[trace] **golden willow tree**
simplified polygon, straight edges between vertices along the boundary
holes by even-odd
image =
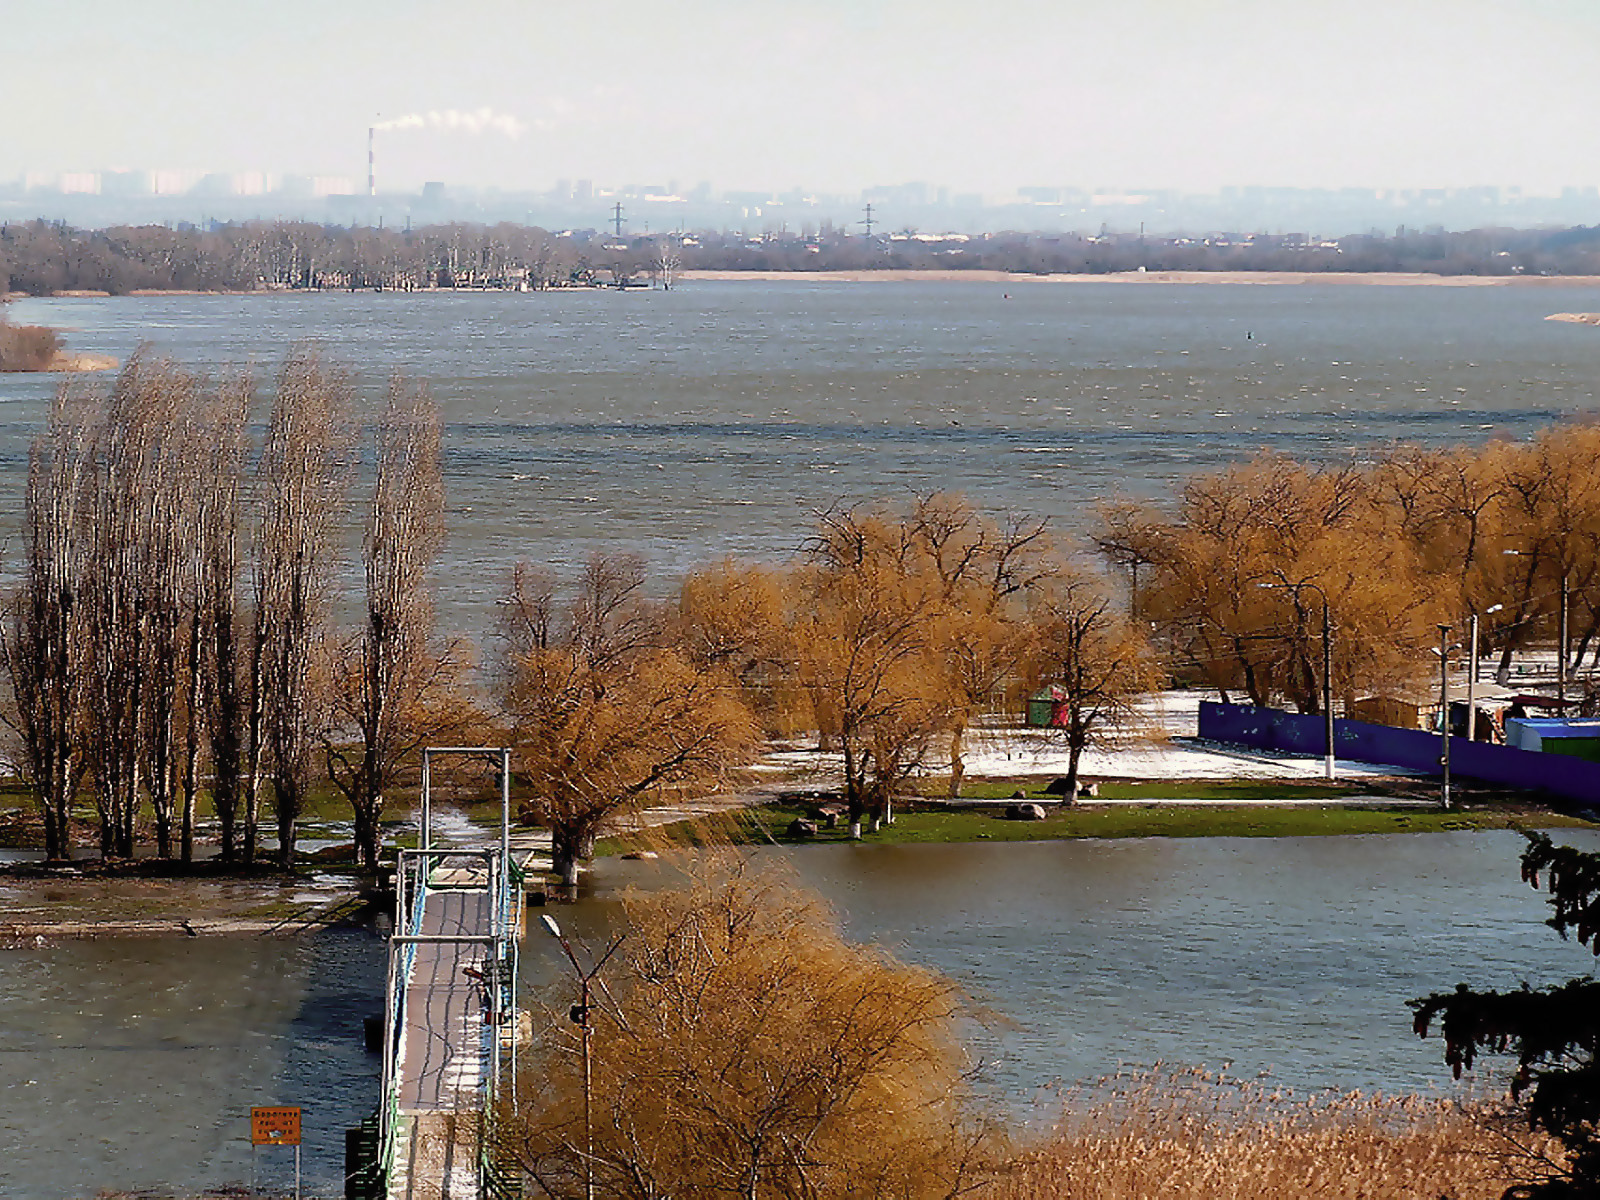
[[[727,558],[688,574],[680,587],[673,636],[699,670],[724,672],[737,686],[739,696],[762,723],[763,732],[770,737],[787,737],[809,728],[810,713],[804,693],[793,674],[797,640],[786,607],[787,573],[779,568]]]
[[[576,882],[579,863],[590,857],[603,822],[617,812],[677,789],[714,786],[750,759],[758,742],[758,727],[732,675],[721,665],[690,655],[673,636],[668,612],[646,597],[643,562],[627,556],[600,556],[590,561],[577,581],[563,593],[553,578],[519,566],[503,606],[500,687],[522,773],[531,796],[528,814],[552,832],[554,869],[568,885]]]
[[[975,724],[996,712],[1018,711],[1025,690],[1043,681],[1071,694],[1078,718],[1060,735],[1080,752],[1127,715],[1131,699],[1156,679],[1146,644],[1117,612],[1091,574],[1059,560],[1040,519],[1021,516],[989,517],[960,497],[935,493],[901,504],[862,505],[823,512],[801,558],[781,568],[724,561],[686,578],[679,597],[679,633],[691,658],[728,669],[769,733],[817,732],[820,746],[839,751],[852,837],[893,819],[893,798],[910,777],[949,766],[952,796],[959,794],[969,736]],[[1075,634],[1072,648],[1047,644],[1070,619]]]
[[[1109,557],[1134,572],[1137,615],[1155,622],[1192,675],[1258,705],[1284,697],[1307,712],[1319,709],[1320,599],[1311,584],[1327,594],[1335,633],[1334,692],[1346,698],[1425,684],[1438,622],[1464,629],[1473,614],[1481,619],[1484,647],[1500,648],[1503,673],[1514,650],[1536,640],[1552,646],[1559,639],[1564,606],[1571,619],[1567,670],[1575,670],[1600,636],[1600,424],[1574,420],[1546,429],[1528,441],[1429,449],[1397,445],[1369,462],[1308,466],[1272,453],[1186,483],[1174,506],[1120,502],[1105,509],[1097,540]]]
[[[1107,508],[1098,541],[1116,561],[1142,564],[1137,616],[1158,626],[1173,649],[1173,657],[1228,698],[1238,695],[1259,706],[1284,696],[1308,713],[1320,710],[1320,602],[1311,585],[1326,593],[1339,648],[1335,658],[1334,692],[1344,696],[1403,685],[1422,669],[1441,606],[1412,545],[1400,537],[1390,511],[1377,501],[1369,477],[1353,466],[1310,468],[1280,456],[1266,454],[1240,466],[1188,481],[1171,516],[1153,506],[1125,504]]]
[[[1036,645],[1026,605],[1057,571],[1041,520],[1014,516],[992,521],[957,496],[936,493],[917,498],[904,507],[884,504],[833,510],[822,514],[804,560],[789,572],[789,628],[794,629],[794,672],[810,700],[813,720],[826,743],[837,745],[844,758],[845,796],[854,837],[869,814],[875,822],[892,820],[892,796],[908,777],[931,766],[946,746],[953,794],[959,792],[967,733],[976,715],[1017,699],[1018,683],[1029,674]]]
[[[822,899],[779,874],[755,874],[715,859],[683,887],[624,897],[619,915],[620,947],[603,969],[588,1013],[590,1069],[586,1080],[578,1027],[568,1024],[569,983],[548,994],[551,1033],[523,1060],[516,1103],[507,1101],[496,1123],[498,1149],[544,1196],[577,1200],[587,1194],[636,1200],[719,1196],[790,1200],[827,1196],[944,1200],[974,1191],[999,1161],[999,1142],[974,1110],[958,1033],[962,999],[950,980],[845,939]]]

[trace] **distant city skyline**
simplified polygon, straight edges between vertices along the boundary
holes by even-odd
[[[1050,205],[1070,196],[1103,204],[1134,203],[1171,196],[1227,195],[1272,191],[1339,194],[1391,200],[1471,194],[1496,198],[1570,198],[1576,194],[1600,194],[1600,185],[1568,183],[1542,190],[1526,188],[1516,181],[1481,181],[1475,184],[1438,187],[1364,186],[1306,187],[1268,181],[1226,182],[1209,189],[1114,184],[1085,180],[1035,180],[1007,189],[980,189],[963,192],[935,181],[916,179],[891,182],[878,180],[839,190],[813,189],[798,183],[782,188],[752,187],[735,182],[721,188],[704,179],[690,183],[675,177],[652,182],[560,178],[545,187],[511,188],[441,179],[423,181],[415,185],[395,184],[382,175],[325,174],[257,169],[212,172],[201,168],[126,166],[61,170],[26,169],[12,179],[0,178],[0,193],[126,196],[262,196],[286,193],[359,199],[370,194],[392,197],[440,195],[444,189],[459,194],[560,195],[577,201],[621,196],[661,202],[736,197],[758,202],[760,198],[798,202],[911,198],[914,205],[947,204],[994,207],[1020,203]]]
[[[1600,103],[1600,5],[1581,0],[1111,0],[688,0],[668,9],[640,0],[618,0],[601,10],[500,0],[339,0],[244,0],[220,7],[191,0],[12,0],[6,22],[8,84],[21,103],[0,146],[0,180],[142,167],[195,174],[297,174],[366,189],[368,128],[377,128],[378,189],[416,192],[429,180],[478,189],[547,192],[561,179],[678,181],[681,187],[851,194],[888,181],[916,180],[994,201],[1031,185],[1214,192],[1226,185],[1403,189],[1517,185],[1536,195],[1600,183],[1600,139],[1589,116]]]
[[[704,230],[754,235],[841,232],[984,234],[1011,231],[1137,234],[1207,237],[1217,234],[1300,235],[1314,239],[1377,232],[1600,225],[1600,188],[1572,185],[1546,197],[1514,186],[1416,189],[1308,188],[1229,185],[1212,192],[1032,185],[1003,196],[966,193],[919,181],[871,186],[852,192],[830,193],[805,189],[716,189],[704,182],[688,187],[676,180],[624,183],[583,179],[558,181],[552,188],[519,191],[429,180],[419,190],[403,191],[379,186],[371,197],[351,177],[135,169],[115,172],[32,172],[0,185],[0,222],[46,219],[80,227],[291,219],[345,226],[418,226],[454,222],[491,224],[503,221],[545,228],[607,230],[632,236]]]

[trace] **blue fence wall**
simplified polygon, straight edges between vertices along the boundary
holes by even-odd
[[[1539,789],[1584,803],[1600,805],[1600,765],[1563,755],[1540,753],[1451,737],[1451,774],[1483,782]],[[1213,702],[1200,702],[1199,737],[1270,750],[1280,750],[1321,756],[1325,751],[1325,721],[1324,716]],[[1439,773],[1442,748],[1438,734],[1343,719],[1335,719],[1335,753],[1340,758]]]

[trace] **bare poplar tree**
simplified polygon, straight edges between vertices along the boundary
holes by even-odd
[[[185,859],[192,855],[193,819],[201,732],[209,743],[212,768],[212,802],[219,822],[222,860],[230,863],[240,856],[239,808],[256,794],[245,775],[248,701],[245,653],[249,630],[241,615],[238,591],[243,482],[249,447],[247,424],[254,383],[248,376],[237,376],[226,381],[207,398],[202,426],[206,436],[196,496],[193,600],[188,687],[189,726],[185,762],[183,843]]]
[[[87,561],[83,511],[92,419],[87,397],[65,385],[56,393],[47,429],[31,446],[24,509],[25,562],[23,583],[11,600],[3,651],[27,775],[43,815],[47,858],[67,859],[71,848],[70,810],[87,766],[85,739],[85,692],[89,677],[90,635],[80,598]]]
[[[141,639],[146,687],[142,708],[145,785],[154,818],[157,853],[162,858],[173,857],[174,826],[179,816],[183,761],[179,726],[192,637],[189,628],[191,609],[188,565],[194,550],[194,501],[198,482],[201,393],[198,380],[183,371],[167,369],[158,382],[159,393],[144,406],[143,419],[161,421],[148,430],[151,452],[137,498],[145,516],[135,559],[145,631]]]
[[[420,742],[458,722],[464,707],[453,685],[460,656],[451,652],[436,653],[432,644],[433,618],[429,570],[443,542],[443,497],[439,412],[424,389],[409,389],[398,378],[391,383],[387,409],[376,430],[376,478],[364,542],[366,611],[361,631],[342,648],[333,678],[333,705],[343,727],[325,730],[324,745],[330,777],[350,801],[354,818],[354,840],[361,862],[370,869],[376,867],[385,792]],[[351,748],[342,735],[353,728],[360,740]]]
[[[301,346],[293,351],[281,371],[265,445],[258,469],[260,531],[257,544],[255,643],[253,655],[258,736],[251,739],[271,777],[281,865],[292,865],[297,821],[308,789],[311,754],[318,732],[311,659],[319,652],[325,624],[324,599],[331,535],[343,488],[346,440],[343,415],[348,408],[349,386],[343,375],[325,365],[315,351]]]
[[[681,273],[682,267],[681,239],[670,235],[664,235],[653,242],[650,263],[652,276],[660,282],[663,290],[671,290]]]
[[[176,425],[180,394],[188,381],[170,362],[149,359],[142,352],[131,358],[110,391],[96,427],[90,475],[90,566],[83,593],[93,637],[94,658],[90,690],[92,764],[103,854],[130,858],[134,852],[142,782],[155,780],[145,753],[158,732],[147,708],[162,705],[164,665],[157,662],[165,643],[163,606],[169,569],[162,555],[163,453],[171,448],[163,439]],[[152,794],[158,806],[158,824],[170,833],[170,811],[161,813],[162,795]]]

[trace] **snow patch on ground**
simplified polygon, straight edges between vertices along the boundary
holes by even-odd
[[[1321,779],[1324,768],[1323,757],[1272,752],[1202,741],[1196,736],[1200,701],[1220,699],[1215,693],[1185,690],[1155,694],[1140,702],[1135,718],[1103,746],[1085,751],[1080,759],[1079,777],[1089,780],[1106,777],[1157,780]],[[1070,755],[1057,732],[1016,726],[985,725],[969,732],[964,756],[967,776],[1058,776],[1066,774]],[[803,770],[837,775],[843,764],[837,755],[790,748],[764,755],[757,770]],[[1402,768],[1339,759],[1335,771],[1341,777],[1395,776],[1413,773]],[[937,745],[925,766],[926,774],[945,774],[949,767]]]

